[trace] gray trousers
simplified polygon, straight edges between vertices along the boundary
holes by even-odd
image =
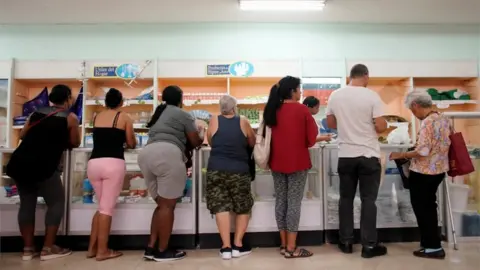
[[[31,183],[27,183],[28,187],[21,184],[17,185],[20,199],[20,208],[18,214],[18,222],[20,226],[25,225],[30,225],[35,224],[35,215],[37,203],[37,197],[40,196],[44,198],[47,208],[45,219],[45,226],[59,226],[63,218],[65,206],[65,193],[63,184],[60,176],[61,172],[57,171],[49,178],[40,182],[31,181]]]
[[[356,158],[340,158],[338,164],[338,171],[340,179],[339,224],[340,241],[345,244],[353,244],[354,230],[353,205],[358,184],[359,187],[361,201],[361,219],[360,223],[361,237],[361,242],[363,246],[371,246],[377,244],[377,230],[376,226],[377,216],[377,210],[376,203],[381,177],[381,166],[379,158],[354,157]]]
[[[308,170],[287,174],[275,172],[272,172],[276,199],[275,204],[275,215],[278,228],[280,231],[297,232],[299,225],[301,210],[301,205],[304,194],[304,190],[308,174]]]

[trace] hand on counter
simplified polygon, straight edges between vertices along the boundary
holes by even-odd
[[[324,141],[328,142],[332,140],[333,136],[330,134],[326,134],[328,135],[323,135],[317,136],[316,141],[316,142],[320,142]]]
[[[404,155],[406,153],[402,152],[392,152],[391,154],[390,152],[389,159],[390,160],[394,160],[403,159],[405,158]]]

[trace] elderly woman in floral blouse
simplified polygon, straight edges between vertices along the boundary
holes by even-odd
[[[449,120],[444,116],[438,112],[434,111],[431,97],[424,91],[414,91],[408,94],[406,101],[406,105],[418,119],[422,121],[421,124],[416,145],[414,151],[404,152],[395,152],[390,155],[390,160],[401,159],[411,159],[409,180],[411,201],[414,212],[416,216],[421,235],[421,248],[413,253],[415,256],[424,258],[445,259],[445,253],[441,245],[441,237],[438,229],[437,200],[436,194],[439,186],[445,177],[445,173],[449,170],[449,164],[448,155],[450,144],[449,136],[451,131]]]

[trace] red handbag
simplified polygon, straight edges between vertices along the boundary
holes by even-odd
[[[452,177],[470,174],[475,171],[474,167],[467,148],[465,141],[461,132],[452,131],[451,135],[449,136],[451,143],[449,150],[449,167],[448,175]]]

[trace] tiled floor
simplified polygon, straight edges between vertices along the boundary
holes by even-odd
[[[339,253],[335,247],[330,245],[325,245],[321,247],[314,247],[310,249],[316,255],[307,259],[298,259],[288,260],[279,256],[276,249],[255,249],[252,255],[242,258],[223,262],[217,255],[217,250],[205,250],[189,251],[186,259],[179,261],[167,263],[146,262],[141,258],[142,252],[138,251],[127,251],[124,256],[117,259],[101,262],[85,259],[85,252],[77,252],[70,256],[60,259],[44,262],[37,260],[26,262],[21,261],[18,254],[1,254],[0,263],[0,270],[34,269],[39,270],[59,270],[63,269],[76,270],[133,270],[164,269],[207,270],[228,269],[232,270],[237,269],[280,270],[284,269],[293,270],[307,269],[324,270],[370,270],[385,270],[435,270],[452,269],[457,270],[480,269],[480,244],[460,244],[460,251],[449,250],[444,261],[429,260],[412,257],[411,252],[418,246],[410,243],[406,244],[401,244],[388,244],[389,254],[384,257],[366,260],[361,258],[358,252],[352,255],[346,255]]]

